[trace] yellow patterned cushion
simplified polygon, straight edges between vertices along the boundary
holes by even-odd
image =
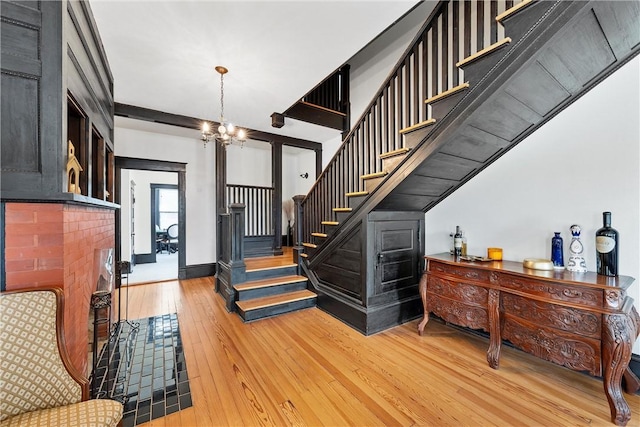
[[[2,363],[0,370],[0,420],[25,412],[61,406],[79,402],[82,396],[82,389],[67,372],[58,351],[56,328],[56,294],[51,291],[34,291],[4,294],[0,300],[0,359]]]
[[[8,419],[0,423],[0,427],[39,427],[43,426],[54,427],[85,427],[116,426],[123,415],[123,408],[121,404],[113,400],[99,399],[94,399],[61,407],[29,412],[18,415]]]

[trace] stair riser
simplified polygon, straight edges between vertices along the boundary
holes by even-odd
[[[299,282],[275,285],[273,286],[259,288],[255,289],[239,291],[237,293],[237,300],[240,301],[268,296],[276,295],[299,290],[303,290],[307,288],[307,280],[299,281]]]
[[[345,221],[351,214],[351,212],[335,212],[335,215],[336,221],[341,222]]]
[[[407,156],[405,155],[397,155],[395,156],[383,159],[382,162],[383,166],[383,170],[390,172]]]
[[[301,300],[279,305],[272,306],[245,312],[238,309],[238,313],[244,321],[252,321],[303,309],[313,307],[316,305],[316,297],[303,300]]]
[[[290,266],[272,269],[264,270],[246,271],[246,281],[251,281],[269,278],[278,277],[289,275],[293,275],[297,274],[297,266],[293,265],[295,266]]]
[[[438,121],[442,120],[450,111],[468,92],[468,90],[463,90],[447,97],[430,104],[432,109],[431,117],[436,119]]]
[[[504,56],[509,51],[513,44],[513,43],[505,44],[505,45],[461,67],[464,71],[465,81],[468,81],[471,87],[486,75],[488,71],[494,67]]]
[[[364,200],[367,196],[353,196],[348,198],[348,207],[351,207],[352,209],[356,209]]]
[[[365,180],[365,190],[369,192],[370,193],[383,181],[385,177],[381,177],[377,178],[373,178]]]
[[[305,247],[304,248],[304,252],[310,256],[312,256],[317,250],[317,248]]]
[[[436,124],[407,133],[403,135],[403,146],[409,148],[413,148],[419,144],[423,140],[431,133],[435,125]]]
[[[515,42],[519,40],[527,33],[534,23],[538,21],[547,11],[553,4],[553,2],[538,1],[540,2],[534,2],[525,8],[518,11],[514,14],[504,19],[501,24],[504,26],[506,34]]]

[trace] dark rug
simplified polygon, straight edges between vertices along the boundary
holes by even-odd
[[[96,388],[98,397],[109,398],[120,401],[124,404],[123,427],[131,427],[175,412],[192,406],[192,402],[183,348],[178,323],[177,315],[173,313],[149,318],[121,322],[109,342],[103,348],[96,372]]]

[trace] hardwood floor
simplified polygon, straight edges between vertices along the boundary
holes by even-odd
[[[488,341],[431,320],[421,338],[416,331],[416,321],[368,337],[364,336],[327,314],[315,308],[245,324],[236,314],[226,312],[222,298],[214,292],[213,277],[129,287],[129,319],[177,312],[191,386],[193,407],[150,422],[145,426],[306,426],[373,426],[377,425],[430,426],[611,426],[609,409],[600,380],[547,363],[503,345],[499,371],[489,368],[485,358]],[[624,395],[633,410],[630,425],[640,426],[640,395]]]

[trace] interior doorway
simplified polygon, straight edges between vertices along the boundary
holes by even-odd
[[[116,202],[121,206],[116,215],[116,259],[130,268],[125,271],[128,284],[144,283],[185,278],[186,274],[186,196],[186,164],[152,160],[116,157]],[[116,278],[117,286],[122,286],[120,274]]]

